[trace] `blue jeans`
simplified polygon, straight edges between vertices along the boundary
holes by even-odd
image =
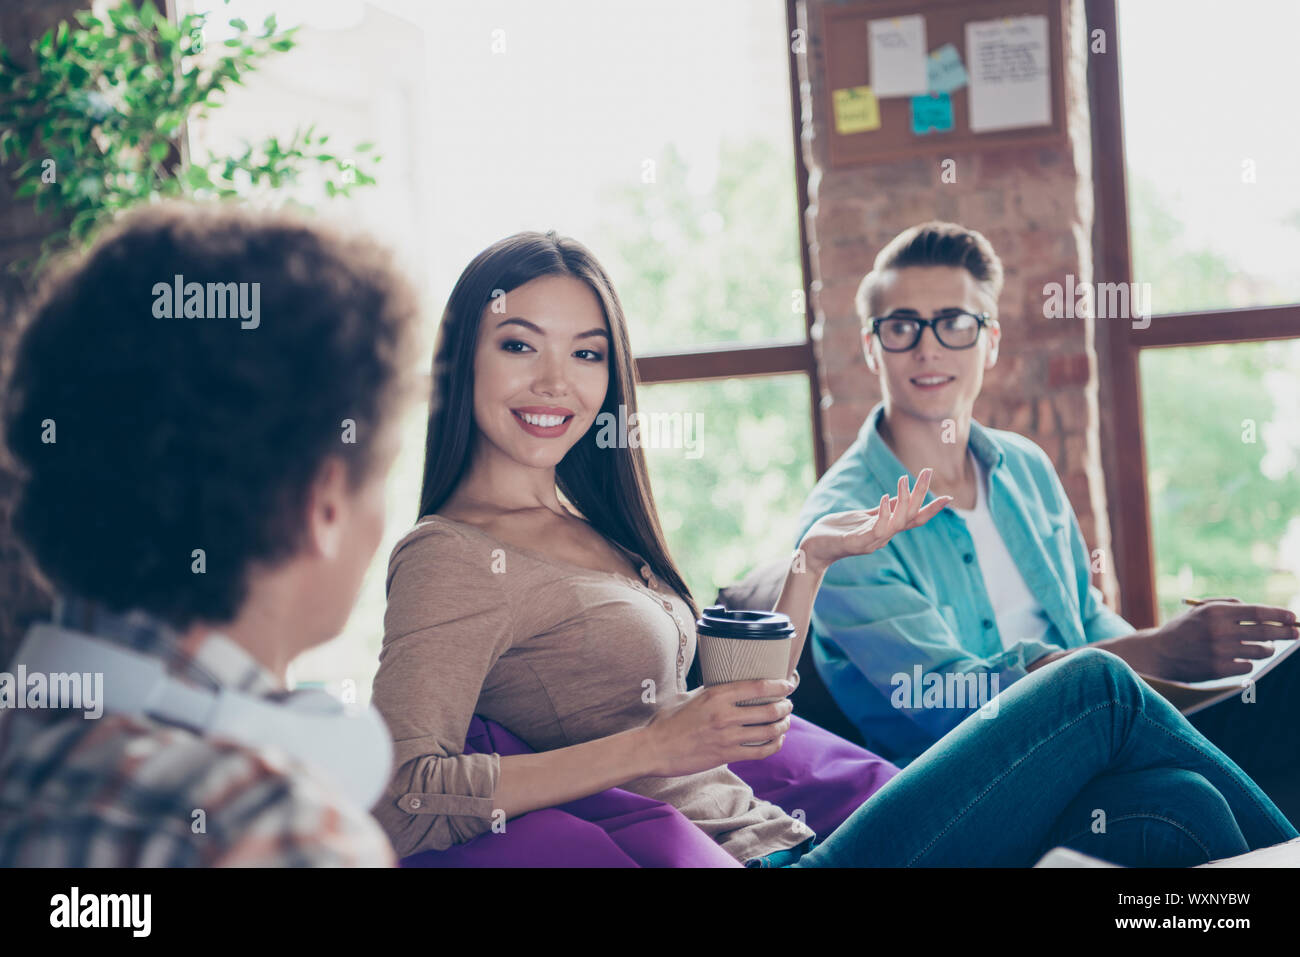
[[[1062,845],[1126,866],[1188,866],[1297,838],[1295,829],[1255,783],[1120,659],[1100,649],[1085,648],[1031,673],[1000,694],[995,718],[972,714],[882,787],[833,832],[800,854],[798,848],[768,856],[755,866],[828,867],[883,866],[1031,866],[1051,847]]]

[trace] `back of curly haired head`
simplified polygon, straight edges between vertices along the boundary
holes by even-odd
[[[355,487],[376,467],[375,436],[407,393],[418,301],[405,279],[391,268],[391,253],[365,239],[342,236],[308,219],[223,205],[159,204],[122,217],[82,256],[47,280],[25,314],[6,389],[5,442],[22,476],[13,526],[44,575],[61,591],[100,603],[113,611],[144,610],[176,626],[233,621],[246,597],[250,567],[277,565],[297,551],[305,525],[307,492],[328,456],[339,457]],[[260,324],[245,329],[238,318],[157,318],[153,287],[179,276],[187,283],[260,283]],[[195,570],[195,549],[203,549],[205,569]],[[356,423],[351,442],[344,421]]]

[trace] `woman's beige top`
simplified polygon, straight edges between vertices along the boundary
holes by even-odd
[[[399,541],[390,558],[385,633],[372,697],[395,737],[395,775],[374,813],[402,856],[464,842],[492,828],[500,755],[461,753],[473,714],[497,721],[539,752],[575,745],[647,724],[656,709],[687,696],[685,675],[695,654],[695,626],[688,604],[661,584],[637,556],[644,581],[575,566],[500,541],[469,525],[430,515]],[[672,805],[740,861],[795,846],[813,834],[812,830],[771,803],[755,797],[750,787],[725,766],[678,777],[644,777],[621,784],[622,788]]]

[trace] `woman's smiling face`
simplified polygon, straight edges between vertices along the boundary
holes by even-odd
[[[474,361],[474,413],[481,440],[518,464],[532,468],[554,468],[592,425],[605,399],[609,381],[610,340],[607,322],[598,296],[584,281],[570,276],[544,276],[528,282],[492,301],[483,312]]]

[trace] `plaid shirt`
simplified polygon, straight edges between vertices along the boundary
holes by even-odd
[[[88,721],[81,710],[0,710],[0,866],[393,866],[396,857],[383,831],[364,809],[346,806],[306,767],[280,752],[202,737],[186,728],[109,713]],[[221,686],[272,697],[285,694],[273,675],[234,642],[217,634],[185,644],[175,632],[140,614],[116,616],[93,610],[86,603],[64,600],[56,611],[54,622],[162,658],[175,676],[213,690]]]

